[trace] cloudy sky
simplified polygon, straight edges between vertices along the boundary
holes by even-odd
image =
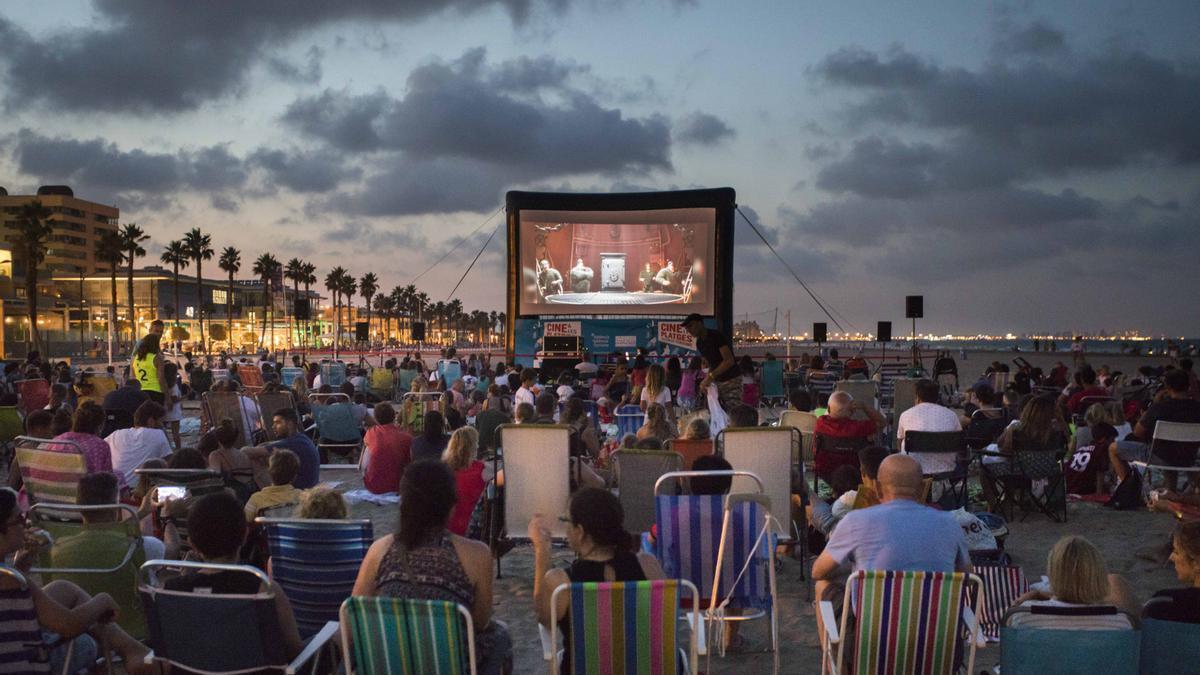
[[[407,283],[498,209],[508,188],[607,191],[729,186],[779,251],[847,325],[869,330],[877,319],[902,322],[904,294],[926,295],[925,330],[965,332],[1126,329],[1200,336],[1200,2],[828,2],[680,0],[313,0],[169,2],[158,0],[9,0],[0,7],[0,184],[16,194],[46,183],[68,183],[84,198],[116,205],[161,244],[197,225],[250,259],[264,252],[380,275],[385,287]],[[777,306],[801,326],[824,317],[767,249],[739,221],[735,311],[769,323]],[[503,304],[503,235],[499,235],[458,292],[468,308],[500,309]],[[442,301],[497,222],[499,215],[417,283]]]

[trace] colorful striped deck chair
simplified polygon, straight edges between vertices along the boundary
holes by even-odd
[[[19,400],[18,405],[23,414],[27,416],[34,411],[45,408],[50,400],[50,384],[46,380],[40,379],[17,380],[14,385]]]
[[[339,362],[331,362],[325,361],[320,364],[321,385],[328,384],[336,389],[347,381],[346,364]]]
[[[475,638],[472,617],[466,607],[451,602],[378,597],[350,597],[341,605],[340,618],[344,667],[348,675],[373,675],[379,673],[402,673],[406,675],[462,675],[476,672]]]
[[[808,389],[816,394],[830,395],[833,391],[841,377],[839,373],[827,371],[823,373],[810,373],[807,380]]]
[[[623,405],[617,408],[614,415],[618,430],[618,441],[627,434],[636,434],[640,427],[643,425],[645,414],[638,405]]]
[[[851,575],[844,598],[840,627],[836,622],[831,601],[821,601],[819,608],[825,633],[820,636],[822,649],[822,672],[832,674],[849,672],[862,675],[953,675],[961,670],[964,647],[967,651],[966,673],[974,673],[975,648],[985,643],[974,618],[981,580],[976,576],[959,573],[877,571],[858,571]],[[854,637],[849,655],[842,637],[852,633]],[[975,585],[974,593],[968,593],[967,584]],[[843,665],[848,658],[851,662],[848,671]]]
[[[51,441],[19,435],[15,441],[15,456],[18,463],[26,494],[31,505],[46,502],[76,504],[78,480],[88,473],[85,458],[79,445],[68,441]]]
[[[242,404],[240,394],[229,392],[210,392],[203,395],[204,406],[207,412],[210,428],[217,428],[223,419],[227,418],[231,420],[238,432],[237,447],[243,447],[251,444],[252,439],[246,438],[246,427],[258,424],[258,420],[247,422],[245,418],[245,409]]]
[[[238,376],[245,391],[249,395],[253,396],[262,390],[264,385],[263,374],[259,366],[251,364],[238,364],[237,368]]]
[[[1028,582],[1020,566],[983,564],[973,566],[973,573],[982,580],[983,599],[978,605],[980,609],[978,613],[980,628],[988,642],[999,642],[1000,630],[1006,610],[1013,605],[1016,598],[1028,591]]]
[[[666,579],[657,581],[562,584],[551,595],[551,616],[557,616],[558,605],[569,597],[570,653],[562,655],[569,663],[568,672],[574,675],[608,674],[641,675],[669,675],[689,671],[697,662],[697,632],[690,631],[687,652],[681,647],[678,626],[681,590],[691,592],[693,625],[699,622],[697,606],[699,597],[696,587],[687,580]],[[556,646],[558,625],[556,621],[550,625],[550,644]],[[550,675],[559,674],[559,665],[553,657],[550,661]]]
[[[288,366],[280,368],[280,379],[281,385],[289,389],[293,386],[295,378],[305,376],[304,369],[300,367]]]
[[[150,636],[148,642],[153,651],[146,660],[191,672],[212,674],[271,673],[330,672],[319,668],[325,660],[317,657],[327,651],[332,658],[333,638],[339,628],[336,622],[330,622],[306,644],[301,653],[289,662],[284,651],[274,592],[267,576],[259,569],[249,566],[176,561],[152,560],[142,565],[138,575],[137,590],[145,609]],[[255,594],[219,594],[170,590],[164,587],[164,580],[180,572],[199,572],[206,569],[252,575],[260,579],[260,589]]]
[[[887,361],[880,363],[873,375],[878,378],[879,386],[879,394],[881,401],[881,407],[886,410],[890,410],[893,405],[895,381],[899,378],[904,377],[910,367],[906,361]]]
[[[408,392],[402,397],[403,403],[401,413],[400,426],[415,435],[423,431],[423,420],[425,413],[436,410],[440,411],[441,392]]]
[[[290,602],[302,639],[315,634],[329,621],[337,621],[341,604],[350,596],[362,561],[373,540],[373,528],[370,520],[336,520],[273,518],[257,518],[256,523],[264,529],[270,557],[272,577],[283,589]]]
[[[273,415],[280,410],[287,410],[296,411],[294,400],[291,391],[280,391],[272,393],[260,392],[254,397],[260,413],[261,427],[264,431],[268,441],[276,440],[273,427]]]

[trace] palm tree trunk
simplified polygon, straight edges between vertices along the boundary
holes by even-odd
[[[230,351],[232,351],[232,347],[234,343],[232,330],[232,303],[234,282],[233,273],[230,271],[229,276],[226,300],[227,330],[227,340],[229,344]]]
[[[40,334],[37,327],[38,308],[37,287],[37,267],[29,262],[26,266],[26,291],[29,326],[30,324],[29,340],[27,344],[27,354],[31,349],[41,351]],[[42,358],[48,358],[48,354],[43,353]],[[26,259],[32,261],[32,255]]]
[[[201,264],[202,258],[197,255],[196,260],[197,275],[196,276],[196,316],[199,324],[200,336],[200,348],[203,353],[207,355],[208,351],[205,340],[204,321],[204,307],[202,285],[202,273]]]
[[[130,350],[132,353],[133,347],[137,340],[137,328],[135,311],[133,261],[131,256],[127,272],[127,286],[130,328]]]
[[[267,326],[267,321],[268,305],[270,298],[270,294],[269,290],[270,284],[270,280],[265,280],[264,287],[263,318],[262,328],[260,334],[260,339],[259,346],[262,347],[266,336]]]
[[[111,353],[114,334],[118,342],[119,349],[119,338],[117,318],[118,298],[118,291],[117,268],[114,263],[111,270],[111,291],[110,314],[109,338],[110,360],[111,362]]]
[[[173,276],[174,306],[174,317],[176,326],[180,325],[180,315],[181,311],[179,289],[179,263],[173,263]],[[174,335],[170,335],[171,339],[174,340]]]

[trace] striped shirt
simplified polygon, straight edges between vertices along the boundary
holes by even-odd
[[[1039,629],[1078,630],[1129,630],[1133,628],[1125,614],[1075,615],[1068,615],[1017,613],[1010,620],[1009,625],[1015,627]],[[1022,606],[1040,606],[1060,608],[1082,608],[1090,606],[1063,602],[1056,599],[1045,601],[1025,601]]]
[[[0,589],[0,673],[49,673],[48,652],[44,649],[42,632],[37,617],[32,596],[28,589]]]

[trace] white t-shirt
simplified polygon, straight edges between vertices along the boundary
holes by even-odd
[[[142,427],[135,427],[115,431],[105,439],[111,450],[113,471],[123,476],[126,485],[135,485],[137,477],[133,472],[142,466],[148,459],[165,458],[173,453],[165,432],[161,429]]]
[[[564,384],[559,386],[556,391],[556,393],[560,401],[566,401],[575,394],[575,389],[569,385]]]
[[[962,431],[962,426],[959,417],[952,409],[933,403],[921,402],[900,414],[897,426],[897,437],[901,442],[901,450],[904,450],[904,436],[909,431],[939,432]],[[949,454],[928,454],[918,453],[914,456],[921,463],[923,472],[929,474],[953,471],[956,466],[956,458]]]
[[[661,403],[667,410],[670,414],[671,394],[670,390],[664,386],[652,401],[649,397],[649,391],[647,387],[642,387],[639,401],[647,403],[647,409],[651,403]],[[644,424],[648,419],[648,415],[644,415]]]
[[[535,404],[535,394],[531,391],[523,386],[518,388],[514,395],[515,404],[518,405],[521,403],[529,403],[531,406]]]

